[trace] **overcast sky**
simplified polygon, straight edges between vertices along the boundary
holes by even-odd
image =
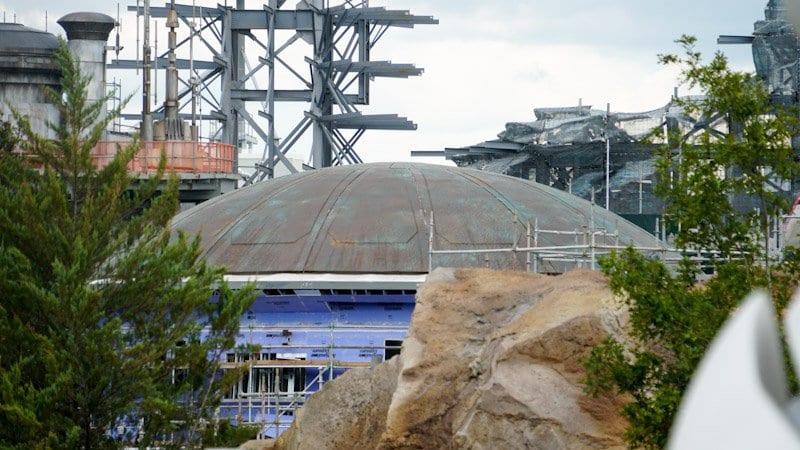
[[[370,4],[410,10],[416,14],[434,16],[441,21],[439,26],[422,26],[413,30],[397,29],[388,32],[373,54],[373,59],[412,62],[425,69],[424,76],[407,80],[378,79],[372,86],[372,105],[367,111],[377,113],[400,113],[420,125],[417,132],[368,132],[356,149],[367,161],[408,160],[410,150],[440,150],[447,146],[463,146],[494,138],[507,121],[533,121],[533,108],[576,105],[581,98],[584,104],[602,108],[610,102],[614,111],[642,111],[664,106],[676,84],[676,71],[659,65],[656,54],[678,51],[673,41],[683,33],[698,36],[700,50],[709,57],[717,50],[723,50],[737,69],[754,70],[749,46],[716,46],[718,34],[751,34],[755,20],[762,19],[767,0],[674,0],[667,2],[636,0],[457,0],[389,0]],[[50,32],[62,31],[54,22],[69,11],[92,10],[116,16],[116,2],[105,0],[38,0],[34,1],[0,0],[0,7],[9,22],[16,12],[17,21],[36,28],[44,28],[46,10]],[[133,23],[134,15],[123,12],[128,3],[122,3],[124,23]],[[247,8],[260,9],[263,2],[247,0]],[[200,4],[215,5],[224,1],[196,1]],[[134,28],[129,24],[124,36],[133,36]],[[132,49],[136,43],[122,43]]]

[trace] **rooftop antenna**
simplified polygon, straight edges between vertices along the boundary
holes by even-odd
[[[139,34],[140,30],[140,16],[139,12],[140,8],[140,0],[137,0],[136,5],[137,12],[136,19],[136,59],[136,75],[138,76],[139,66],[140,56],[139,58],[140,38]]]
[[[115,27],[116,28],[115,45],[116,60],[119,61],[119,54],[121,49],[120,44],[120,31],[121,27],[120,12],[120,5],[117,1],[117,15]]]
[[[190,31],[190,39],[189,43],[190,53],[189,65],[190,75],[190,81],[192,92],[192,109],[191,126],[191,141],[197,141],[199,136],[197,128],[197,78],[194,69],[194,48],[193,43],[195,31],[196,4],[195,0],[192,0],[192,17],[189,23]]]
[[[151,63],[151,52],[149,40],[150,22],[150,4],[149,0],[144,0],[144,17],[143,58],[143,102],[141,135],[143,141],[153,141],[153,124],[150,100],[151,84],[151,73],[150,69]]]
[[[158,73],[159,63],[158,40],[158,22],[155,18],[153,21],[154,25],[154,50],[155,56],[153,61],[154,69],[154,85],[153,92],[154,104],[158,104]]]
[[[202,136],[203,126],[203,121],[201,120],[198,126],[197,137],[198,142],[200,140]],[[202,97],[199,102],[199,114],[201,118],[203,114],[203,106]],[[200,6],[199,9],[200,17],[203,17],[203,6]],[[195,76],[195,83],[199,83],[199,79],[196,77],[196,73],[192,75]]]
[[[178,86],[179,82],[176,53],[177,39],[177,35],[176,30],[179,25],[179,21],[175,6],[175,0],[171,0],[166,24],[169,29],[167,46],[168,48],[168,64],[166,72],[166,87],[164,107],[166,134],[167,140],[179,140],[184,138],[183,133],[182,126],[179,120]]]
[[[45,32],[49,31],[48,30],[48,12],[49,11],[45,10]]]

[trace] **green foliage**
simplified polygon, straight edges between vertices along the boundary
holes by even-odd
[[[683,82],[690,88],[698,88],[706,94],[701,100],[682,100],[677,103],[688,113],[703,122],[721,118],[727,122],[729,132],[724,135],[708,131],[700,133],[694,145],[687,145],[680,136],[672,136],[672,141],[680,140],[678,150],[671,146],[662,147],[657,167],[659,178],[665,181],[658,184],[657,193],[666,200],[666,214],[684,230],[675,236],[678,248],[696,248],[716,250],[718,259],[745,256],[747,264],[766,256],[769,219],[786,213],[792,199],[784,195],[776,188],[784,182],[799,179],[800,166],[790,140],[797,131],[797,111],[771,103],[766,87],[754,74],[730,70],[725,56],[718,52],[710,63],[703,64],[700,54],[694,50],[694,38],[685,36],[678,41],[685,48],[685,56],[665,55],[660,57],[663,64],[677,64],[683,68]],[[756,208],[738,211],[733,199],[750,199]]]
[[[137,151],[138,141],[117,149],[116,156],[102,169],[95,168],[91,153],[106,126],[120,110],[103,117],[104,101],[86,102],[87,82],[63,42],[56,55],[62,75],[62,91],[49,90],[45,93],[61,112],[61,123],[49,125],[57,138],[50,140],[33,132],[27,119],[12,111],[19,125],[20,141],[9,127],[0,128],[0,306],[0,448],[109,448],[117,445],[105,435],[118,417],[144,418],[146,433],[143,444],[151,443],[179,424],[189,445],[201,445],[197,424],[207,421],[228,380],[215,377],[220,365],[207,357],[234,346],[240,316],[253,301],[252,290],[231,291],[222,281],[223,269],[208,267],[200,258],[199,240],[171,234],[169,221],[178,209],[177,178],[171,176],[163,188],[164,156],[156,174],[133,189],[127,167]],[[219,291],[218,301],[208,301],[215,288]],[[9,150],[19,146],[27,158]]]
[[[230,447],[237,447],[249,440],[255,439],[259,430],[259,426],[232,426],[229,420],[224,420],[219,423],[217,427],[210,427],[205,430],[202,435],[203,441],[207,446]]]
[[[663,63],[680,65],[684,83],[705,93],[704,98],[681,101],[681,107],[701,121],[724,118],[731,132],[724,134],[704,130],[690,144],[680,136],[665,136],[667,144],[661,149],[657,169],[660,181],[657,192],[664,201],[666,214],[679,230],[675,236],[675,244],[686,253],[686,258],[674,270],[631,249],[615,253],[600,263],[608,277],[611,289],[625,301],[630,311],[630,342],[622,343],[610,339],[595,348],[585,362],[587,376],[584,382],[587,393],[595,395],[613,393],[625,395],[631,400],[622,409],[630,424],[624,437],[632,448],[664,448],[682,395],[705,351],[729,315],[752,289],[763,286],[772,292],[777,311],[782,311],[800,279],[798,265],[789,259],[773,267],[767,251],[770,219],[788,210],[789,199],[773,188],[787,180],[797,180],[800,168],[790,142],[797,129],[797,113],[771,105],[764,85],[751,74],[730,70],[724,56],[718,53],[709,64],[704,64],[693,46],[694,38],[684,36],[679,41],[685,54],[660,56]],[[697,262],[689,256],[708,257],[715,273],[709,280],[698,281],[701,272]],[[736,199],[745,199],[758,206],[755,210],[741,210],[736,208]]]

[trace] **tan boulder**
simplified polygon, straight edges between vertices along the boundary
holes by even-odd
[[[292,450],[349,448],[347,449],[363,449],[374,448],[384,430],[388,407],[396,386],[399,369],[399,356],[374,367],[353,369],[325,385],[323,389],[312,396],[303,408],[299,410],[291,427],[279,437],[274,448]]]
[[[602,274],[579,270],[558,277],[486,270],[436,270],[418,292],[416,309],[400,357],[368,370],[353,370],[314,395],[298,416],[292,429],[279,440],[277,448],[379,448],[383,449],[442,448],[487,449],[539,448],[544,449],[623,448],[624,421],[618,414],[620,399],[584,397],[580,383],[583,373],[581,359],[608,335],[620,335],[625,328],[625,313],[615,301]]]

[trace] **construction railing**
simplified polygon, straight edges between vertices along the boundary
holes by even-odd
[[[163,151],[166,157],[166,172],[191,173],[234,173],[234,145],[216,142],[176,141],[144,141],[139,143],[140,149],[129,165],[129,171],[138,173],[147,174],[156,172]],[[128,143],[112,141],[100,141],[92,151],[92,157],[96,167],[100,169],[108,165],[116,154],[119,148],[123,148]]]
[[[487,248],[435,249],[435,227],[434,218],[431,214],[428,230],[429,234],[428,264],[429,272],[435,267],[435,258],[439,255],[483,255],[483,263],[488,269],[492,260],[492,255],[521,255],[520,268],[528,272],[541,273],[562,273],[575,268],[587,268],[597,271],[599,258],[609,256],[612,252],[626,249],[630,246],[620,242],[619,231],[610,232],[603,228],[596,228],[594,222],[575,230],[549,230],[540,228],[537,219],[533,225],[527,222],[524,245],[516,242],[506,247]],[[638,244],[629,247],[651,258],[661,260],[670,268],[676,268],[679,262],[687,259],[695,261],[702,267],[713,262],[721,256],[721,251],[691,248],[676,248],[653,236],[653,245]],[[770,236],[769,255],[772,262],[779,261],[783,255],[783,250],[780,246],[780,242],[786,242],[786,232],[782,232],[779,227],[775,230],[776,236]],[[541,242],[545,236],[561,237],[561,242],[553,245],[543,246]],[[735,252],[727,257],[737,258],[745,256]],[[759,258],[759,263],[765,263],[765,259]],[[461,262],[466,264],[467,260]]]

